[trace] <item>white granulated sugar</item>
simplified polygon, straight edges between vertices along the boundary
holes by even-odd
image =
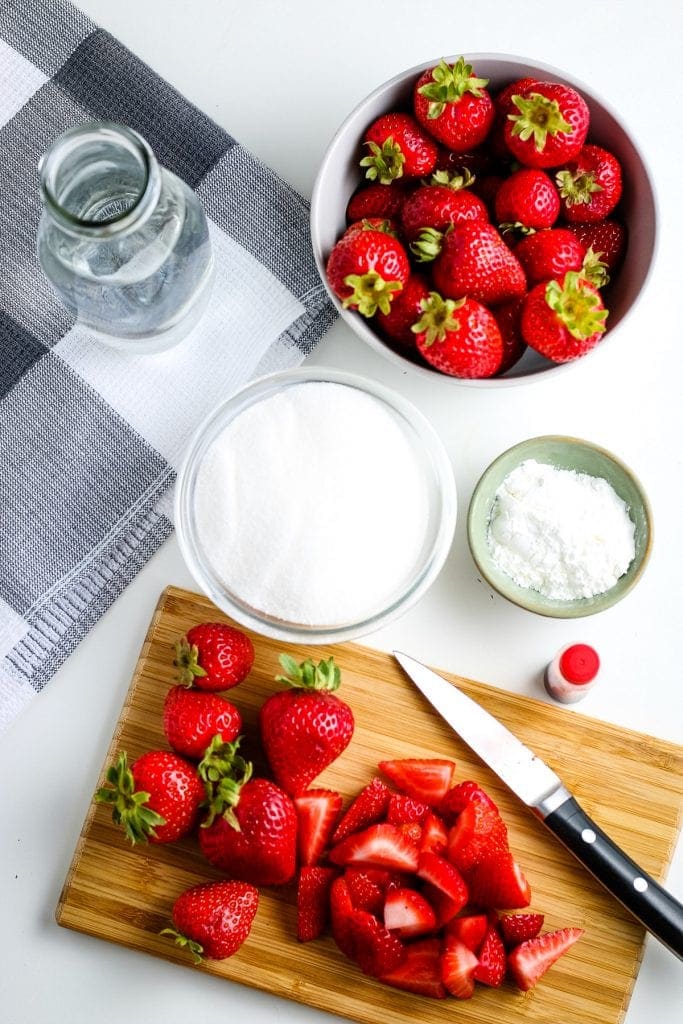
[[[278,618],[305,625],[339,625],[362,619],[383,609],[411,579],[423,547],[429,513],[427,485],[413,446],[393,414],[374,396],[337,383],[307,382],[292,386],[245,409],[220,434],[209,449],[198,474],[196,501],[198,538],[224,586],[255,608]]]
[[[497,490],[488,532],[488,543],[495,564],[519,585],[539,592],[549,598],[569,600],[594,596],[608,590],[627,570],[635,554],[634,535],[635,529],[626,505],[606,480],[570,470],[562,470],[530,459],[525,461],[509,474]]]

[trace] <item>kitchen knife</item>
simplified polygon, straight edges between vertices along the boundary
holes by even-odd
[[[492,715],[454,685],[416,660],[395,650],[393,654],[405,672],[432,705],[460,737],[545,824],[611,894],[659,940],[677,956],[683,960],[683,906],[624,853],[583,810],[556,774]]]

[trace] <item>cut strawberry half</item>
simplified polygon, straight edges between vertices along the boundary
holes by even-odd
[[[565,928],[553,932],[549,932],[528,940],[515,947],[508,956],[508,967],[514,981],[523,992],[531,989],[545,973],[583,934],[583,928]]]
[[[391,792],[385,783],[376,776],[358,795],[349,806],[339,822],[332,836],[332,843],[336,845],[348,836],[363,829],[372,824],[379,821],[385,816],[389,803]]]
[[[492,987],[500,987],[504,980],[506,969],[506,952],[500,935],[496,927],[489,926],[478,954],[479,962],[474,970],[474,980]]]
[[[427,934],[435,930],[437,923],[436,913],[426,898],[414,889],[406,888],[395,888],[388,893],[385,901],[383,914],[385,927],[403,939],[413,938]]]
[[[415,872],[418,866],[419,852],[415,844],[405,837],[397,826],[385,823],[373,825],[361,832],[350,835],[331,850],[329,857],[333,863],[344,866],[350,864],[387,869],[402,872]]]
[[[445,998],[447,993],[441,979],[440,941],[436,938],[417,940],[406,947],[406,955],[402,963],[397,968],[379,977],[382,982],[417,994],[435,998]]]
[[[421,852],[433,852],[439,854],[443,853],[446,849],[448,837],[448,832],[444,823],[440,817],[432,811],[430,811],[424,821],[422,828],[422,835],[419,846]]]
[[[425,852],[420,854],[417,870],[418,877],[443,893],[452,904],[457,906],[456,914],[468,901],[468,887],[460,872],[444,858],[432,852]]]
[[[462,999],[470,998],[473,994],[475,985],[474,978],[474,971],[478,963],[477,956],[463,943],[451,936],[447,936],[441,957],[441,976],[443,984],[450,993],[456,997]]]
[[[494,854],[508,851],[507,829],[497,810],[482,802],[472,802],[465,806],[458,816],[454,825],[448,833],[447,854],[449,860],[461,871],[468,871],[481,861]]]
[[[416,823],[421,824],[430,812],[430,808],[425,802],[401,793],[392,793],[389,801],[386,820],[391,824]]]
[[[455,768],[454,762],[440,759],[398,759],[379,762],[378,767],[394,784],[402,792],[433,807],[440,804],[450,786]]]
[[[357,868],[347,867],[344,872],[344,876],[354,909],[363,909],[381,918],[383,911],[386,893],[393,875],[387,870],[369,868]]]
[[[448,790],[438,810],[448,825],[453,825],[458,815],[468,806],[473,803],[481,804],[496,812],[498,809],[495,803],[482,787],[472,780],[464,780]]]
[[[317,866],[303,866],[299,873],[297,892],[297,939],[302,942],[314,940],[323,935],[329,922],[330,890],[337,873],[333,868]]]
[[[314,865],[318,863],[330,839],[332,831],[339,817],[342,805],[342,797],[338,792],[322,789],[311,789],[293,799],[297,815],[298,824],[297,835],[297,845],[300,864],[304,866]]]
[[[509,852],[493,855],[477,864],[467,875],[467,879],[471,901],[482,906],[503,909],[522,908],[528,906],[531,900],[531,892],[530,887],[520,867]]]
[[[489,920],[485,914],[471,914],[463,917],[456,917],[446,924],[446,934],[465,944],[468,948],[477,953],[483,941],[490,926]]]
[[[348,886],[344,877],[337,877],[332,882],[329,895],[330,920],[332,935],[338,947],[347,957],[352,958],[354,947],[352,941],[350,922],[354,909]]]
[[[374,977],[379,977],[397,968],[407,956],[405,947],[399,938],[390,932],[371,914],[365,911],[353,911],[349,919],[350,942],[353,950],[352,958],[357,962],[363,972]]]
[[[505,944],[510,948],[535,937],[539,934],[544,922],[544,915],[536,913],[526,914],[505,914],[500,917],[499,924],[502,937]]]

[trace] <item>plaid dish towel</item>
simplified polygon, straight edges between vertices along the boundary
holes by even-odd
[[[252,377],[299,364],[335,318],[314,264],[308,233],[308,207],[306,201],[113,38],[65,0],[0,0],[0,466],[0,730],[32,699],[170,533],[171,494],[179,459],[189,435],[212,407]],[[56,299],[34,254],[40,209],[37,163],[51,142],[71,125],[104,118],[130,125],[147,139],[160,162],[185,180],[197,191],[209,220],[216,271],[210,311],[187,339],[166,353],[135,357],[95,344]]]

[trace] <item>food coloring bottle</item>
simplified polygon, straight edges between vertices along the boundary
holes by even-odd
[[[585,644],[573,644],[562,648],[547,667],[544,674],[544,686],[549,695],[559,702],[567,704],[579,701],[588,693],[595,683],[600,667],[599,656],[593,648]]]

